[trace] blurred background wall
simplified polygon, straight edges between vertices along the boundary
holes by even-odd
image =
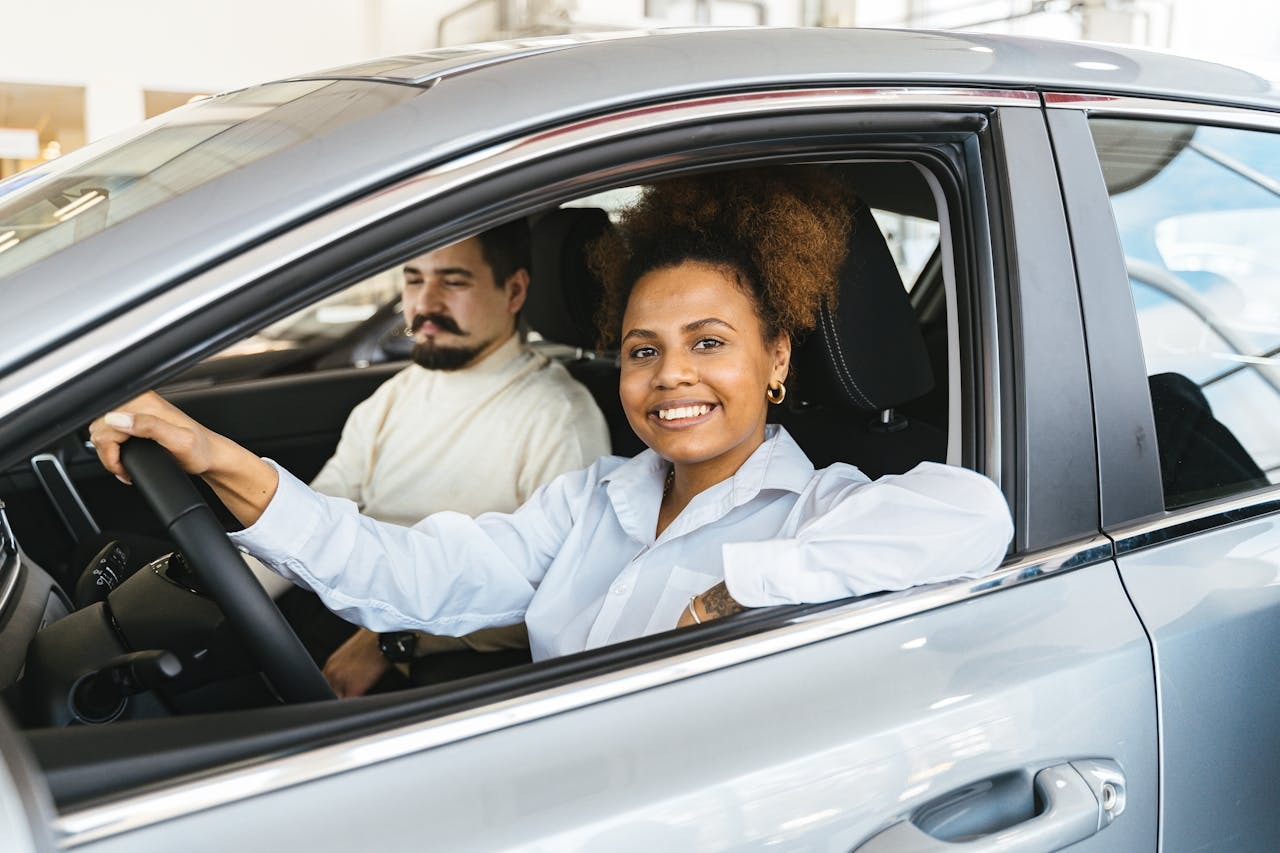
[[[1136,44],[1231,62],[1280,80],[1280,9],[1273,0],[307,0],[218,0],[212,3],[153,0],[0,0],[0,178],[199,97],[254,83],[384,55],[480,41],[597,30],[706,25],[859,26],[960,29]]]

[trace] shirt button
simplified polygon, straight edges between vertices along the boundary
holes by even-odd
[[[628,590],[627,584],[619,584],[612,589],[613,594],[617,596],[625,595]]]

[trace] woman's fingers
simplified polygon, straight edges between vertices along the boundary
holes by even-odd
[[[201,427],[154,393],[147,393],[96,420],[90,425],[90,438],[104,467],[124,482],[131,482],[120,460],[120,446],[131,437],[153,439],[173,455],[183,469],[192,474],[202,474],[209,466],[207,443],[200,434]]]
[[[129,436],[124,432],[108,423],[105,417],[96,420],[89,426],[90,439],[104,468],[126,484],[132,484],[120,462],[120,446]]]

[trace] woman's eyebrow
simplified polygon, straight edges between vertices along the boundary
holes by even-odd
[[[731,324],[719,318],[709,317],[684,325],[683,330],[687,333],[699,330],[709,326],[722,326],[734,331],[738,331]]]
[[[710,326],[721,326],[736,332],[736,328],[726,321],[714,317],[710,317],[691,322],[682,327],[682,332],[688,334]],[[632,338],[654,339],[658,337],[657,333],[649,329],[637,328],[629,331],[622,337],[622,343]]]
[[[625,343],[629,339],[633,338],[655,339],[657,336],[656,332],[646,329],[632,329],[624,335],[621,342]]]

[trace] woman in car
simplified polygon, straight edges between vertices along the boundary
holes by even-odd
[[[94,422],[90,432],[104,466],[124,480],[118,447],[131,436],[153,438],[169,450],[186,471],[203,478],[245,527],[232,538],[280,574],[316,592],[338,615],[372,629],[460,635],[485,627],[527,622],[534,660],[580,651],[760,606],[823,601],[989,572],[1000,562],[1012,532],[1008,507],[994,483],[966,469],[930,463],[871,483],[856,467],[840,463],[817,471],[784,429],[766,425],[767,407],[785,398],[792,338],[814,327],[821,304],[833,302],[850,228],[851,197],[819,171],[755,171],[673,179],[649,188],[593,253],[606,285],[601,332],[621,348],[620,398],[630,425],[650,449],[632,458],[609,457],[550,482],[512,514],[437,513],[406,529],[362,517],[351,502],[316,494],[284,470],[201,426],[155,395],[146,395]]]

